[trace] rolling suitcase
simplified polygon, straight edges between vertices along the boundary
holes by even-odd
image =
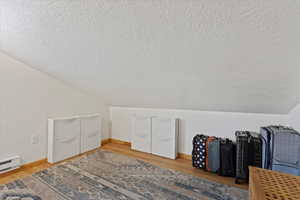
[[[211,171],[211,169],[210,169],[208,164],[209,160],[209,158],[211,155],[209,152],[209,151],[208,147],[209,149],[209,144],[215,140],[216,138],[212,136],[209,136],[206,141],[206,169],[207,171]]]
[[[249,171],[248,167],[251,166],[262,167],[262,144],[261,139],[259,134],[246,131],[238,131],[235,133],[236,137],[236,177],[235,181],[237,184],[241,180],[248,182],[249,178]]]
[[[225,140],[221,140],[220,145],[220,169],[218,173],[219,175],[224,176],[235,177],[236,165],[236,147],[234,143],[231,140],[227,139]]]
[[[282,126],[270,126],[261,128],[261,133],[263,140],[263,149],[262,147],[263,155],[263,168],[291,174],[300,176],[300,134],[296,131],[294,129]]]
[[[217,173],[219,171],[220,167],[220,139],[217,139],[216,137],[216,139],[208,143],[208,155],[207,170],[212,172]]]
[[[199,135],[198,133],[193,139],[193,146],[192,157],[192,161],[193,167],[202,169],[206,169],[206,142],[208,137],[204,135]]]

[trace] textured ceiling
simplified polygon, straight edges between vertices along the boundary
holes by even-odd
[[[206,110],[269,113],[287,113],[300,99],[300,77],[300,0],[146,0],[0,0],[0,49],[5,52],[40,70],[50,74],[71,84],[103,97],[112,105]]]

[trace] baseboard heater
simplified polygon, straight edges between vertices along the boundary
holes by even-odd
[[[4,160],[0,160],[0,174],[16,169],[20,167],[21,165],[21,158],[19,156],[15,156]]]

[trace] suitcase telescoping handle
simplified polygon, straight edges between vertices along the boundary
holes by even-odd
[[[252,138],[252,136],[250,132],[248,131],[236,131],[235,133],[236,137],[243,136],[243,137],[247,137],[248,141],[248,143],[250,143]]]

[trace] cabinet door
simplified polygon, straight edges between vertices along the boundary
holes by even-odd
[[[97,148],[100,147],[101,143],[101,118],[98,116],[92,116],[88,117],[82,117],[81,120],[81,153],[83,153]]]
[[[54,132],[53,153],[53,160],[49,162],[57,162],[65,159],[79,154],[80,152],[80,119],[79,119],[73,118],[75,119],[54,120]]]
[[[151,118],[149,117],[134,117],[132,121],[132,149],[144,152],[151,153]]]
[[[176,159],[177,155],[177,150],[176,152],[177,147],[176,144],[177,132],[176,128],[177,124],[175,119],[163,118],[158,118],[154,117],[153,119],[152,117],[152,153],[161,156],[173,159]]]

